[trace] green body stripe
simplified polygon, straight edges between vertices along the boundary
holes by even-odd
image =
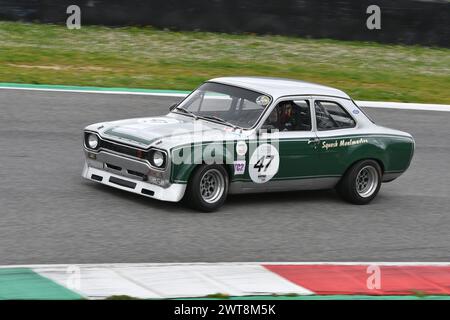
[[[278,142],[280,161],[280,166],[276,176],[271,179],[277,181],[302,179],[324,177],[341,177],[352,163],[364,159],[374,159],[380,162],[385,173],[402,173],[409,167],[414,147],[414,140],[407,136],[384,134],[351,134],[331,137],[322,137],[321,141],[334,146],[325,148],[322,144],[316,145],[309,143],[309,138],[293,138],[287,139],[279,138]],[[177,165],[172,164],[171,181],[178,183],[187,183],[192,171],[198,163],[196,158],[194,163],[184,163]],[[244,158],[248,165],[243,175],[234,175],[233,163],[225,162],[231,172],[231,182],[252,182],[248,172],[249,157],[251,156],[249,151]],[[200,156],[191,151],[196,147],[204,149],[206,145],[215,144],[221,145],[222,142],[211,141],[194,143],[189,143],[172,148],[171,153],[182,148],[191,148],[190,155]],[[346,145],[341,145],[339,140],[355,139],[361,137],[362,142]],[[265,143],[270,143],[270,140],[261,141],[253,140],[245,140],[250,146]],[[231,141],[223,143],[225,152]],[[237,139],[233,143],[233,149],[236,143]]]

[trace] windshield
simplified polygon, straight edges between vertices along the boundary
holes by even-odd
[[[223,123],[227,125],[236,126],[243,128],[251,128],[256,122],[265,109],[271,102],[271,97],[260,93],[245,89],[216,83],[206,83],[202,85],[180,104],[174,111],[183,111],[187,114],[213,121]]]

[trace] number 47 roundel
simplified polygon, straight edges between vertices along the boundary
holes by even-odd
[[[258,146],[251,156],[249,163],[249,174],[251,179],[256,183],[264,183],[270,180],[275,176],[278,171],[279,167],[279,160],[280,160],[278,151],[273,145],[267,144],[262,145]]]

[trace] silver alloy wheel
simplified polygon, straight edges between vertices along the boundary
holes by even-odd
[[[208,169],[203,175],[200,181],[200,193],[203,200],[208,203],[214,203],[219,200],[222,196],[225,190],[225,180],[223,176],[219,170],[215,169]]]
[[[378,186],[379,176],[377,170],[372,166],[364,166],[358,173],[356,177],[356,188],[357,192],[361,197],[365,198],[370,197],[374,193]]]

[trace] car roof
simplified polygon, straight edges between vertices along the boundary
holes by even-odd
[[[213,82],[236,86],[264,93],[269,94],[275,99],[283,96],[300,95],[321,95],[338,97],[347,99],[351,98],[345,93],[338,89],[318,84],[291,79],[263,77],[221,77],[209,80],[209,82]]]

